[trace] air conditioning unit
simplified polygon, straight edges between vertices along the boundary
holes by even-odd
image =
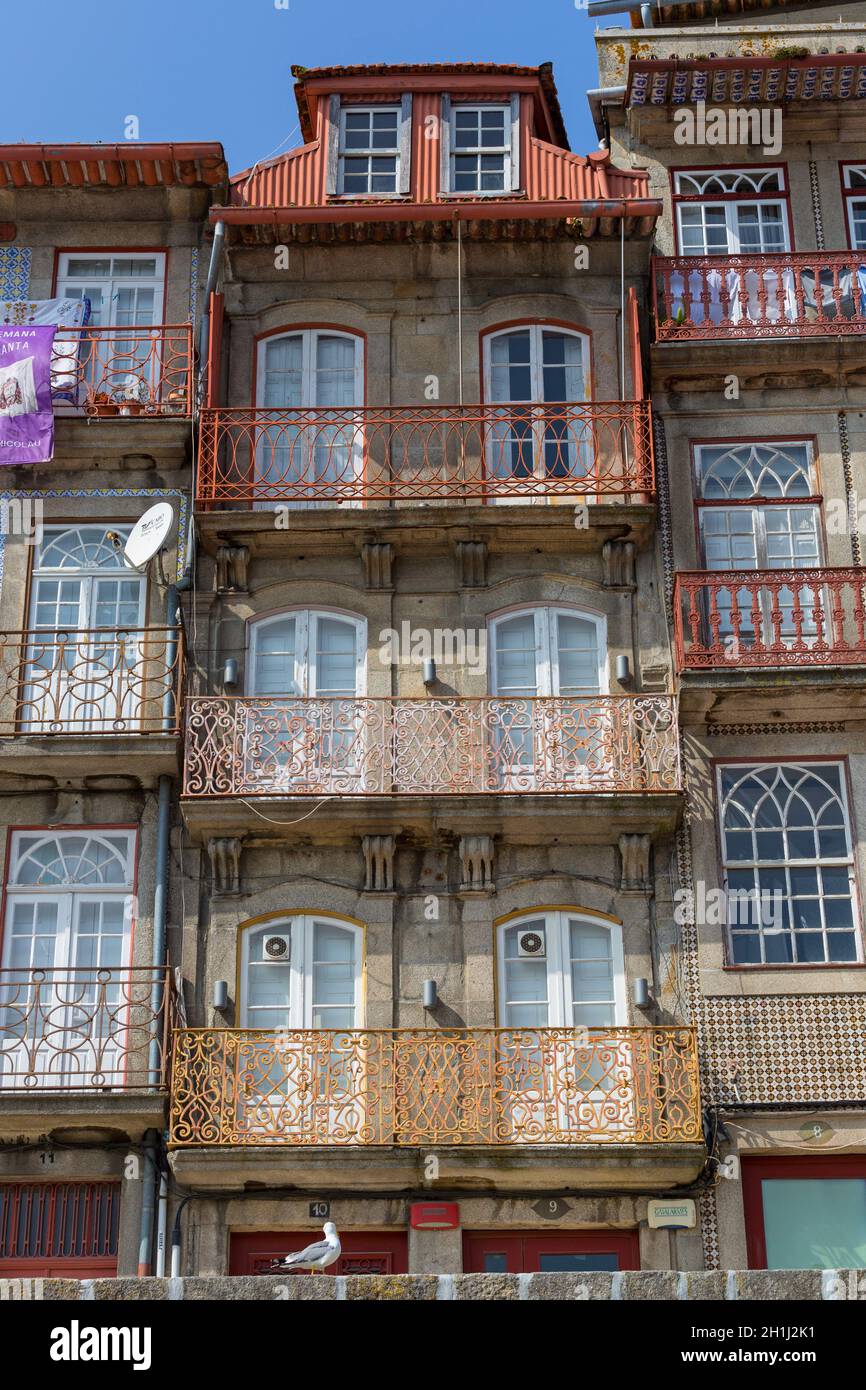
[[[266,960],[278,962],[290,959],[290,935],[274,935],[265,938],[263,946],[263,955]]]
[[[545,957],[545,937],[543,931],[526,930],[519,933],[518,938],[518,956],[541,958]]]

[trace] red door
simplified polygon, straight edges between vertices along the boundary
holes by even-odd
[[[638,1232],[572,1233],[557,1231],[546,1235],[537,1233],[466,1233],[463,1240],[464,1270],[468,1273],[578,1272],[640,1269]]]
[[[407,1235],[405,1231],[393,1233],[340,1232],[342,1251],[341,1259],[325,1272],[331,1274],[399,1274],[408,1272]],[[232,1233],[230,1239],[229,1273],[233,1275],[253,1275],[265,1272],[270,1261],[301,1249],[321,1238],[321,1227],[304,1231],[282,1232]]]

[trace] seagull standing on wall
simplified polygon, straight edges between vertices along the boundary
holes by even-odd
[[[323,1230],[326,1240],[313,1243],[302,1250],[288,1255],[272,1264],[269,1272],[281,1273],[304,1269],[308,1269],[314,1272],[322,1272],[338,1260],[341,1253],[341,1243],[335,1224],[329,1221],[325,1223]]]

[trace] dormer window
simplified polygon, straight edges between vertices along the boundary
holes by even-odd
[[[350,107],[344,108],[341,114],[340,147],[340,192],[349,195],[396,194],[399,188],[400,132],[400,107],[396,106]]]
[[[483,102],[478,103],[462,102],[452,104],[449,97],[444,97],[442,117],[443,135],[442,192],[460,195],[488,195],[513,191],[519,187],[519,97],[515,95],[509,103]]]
[[[330,97],[328,109],[328,158],[326,189],[329,196],[388,198],[408,194],[410,186],[412,99],[411,93],[406,93],[392,103],[342,101],[337,93]]]
[[[452,186],[454,192],[496,192],[505,190],[510,154],[510,130],[509,109],[501,106],[458,106],[453,111]]]

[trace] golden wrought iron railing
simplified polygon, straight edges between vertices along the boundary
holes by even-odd
[[[654,489],[650,404],[648,400],[533,405],[509,404],[291,408],[223,408],[202,410],[200,426],[198,501],[201,506],[248,505],[257,503],[354,504],[395,500],[489,501],[560,497],[629,497],[648,501]]]
[[[188,797],[279,795],[438,795],[619,792],[672,792],[680,789],[676,699],[671,695],[602,696],[517,698],[412,698],[192,697],[186,702],[184,795]]]
[[[39,630],[0,633],[0,737],[31,734],[84,734],[88,735],[178,733],[183,665],[182,629],[149,627],[137,629]]]
[[[655,336],[657,341],[732,338],[763,338],[846,335],[866,332],[866,252],[786,252],[777,254],[692,256],[654,258],[652,265],[654,292]]]
[[[0,969],[0,1096],[11,1092],[40,1093],[75,1091],[93,1094],[111,1091],[163,1090],[167,1089],[171,1030],[176,1018],[172,975],[169,970],[144,967],[21,968]]]
[[[674,603],[676,656],[679,670],[748,667],[809,667],[866,664],[866,568],[816,568],[789,570],[682,572],[676,576]]]
[[[193,344],[191,323],[176,325],[68,328],[61,326],[56,330],[51,363],[52,397],[56,406],[83,409],[88,415],[105,418],[120,416],[187,417],[191,416]]]
[[[662,1144],[701,1142],[696,1036],[690,1027],[626,1028],[293,1031],[182,1029],[174,1037],[170,1142],[175,1146],[335,1146]]]

